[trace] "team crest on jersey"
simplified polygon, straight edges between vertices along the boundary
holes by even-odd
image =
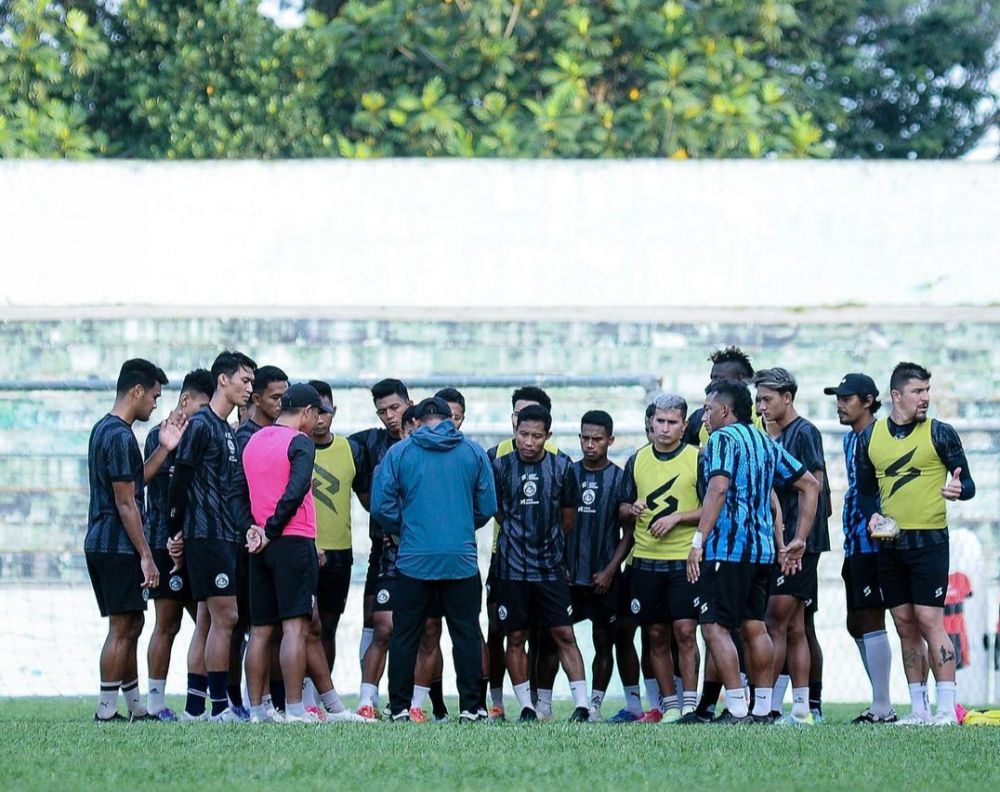
[[[220,589],[224,589],[229,586],[230,580],[229,576],[225,573],[221,573],[216,576],[215,580],[215,584],[216,588]]]
[[[526,498],[530,498],[534,497],[537,493],[537,485],[535,481],[529,479],[523,483],[522,491]]]
[[[386,589],[381,589],[377,594],[376,599],[378,604],[385,604],[389,601],[390,597],[390,592]]]
[[[633,598],[630,605],[631,612],[634,614],[638,614],[641,608],[641,603],[637,598]]]
[[[508,618],[508,610],[505,606],[501,605],[498,609],[498,616],[499,620],[504,621]]]
[[[182,589],[183,585],[183,579],[178,575],[172,575],[169,580],[168,585],[171,591],[178,592]]]
[[[589,506],[593,505],[596,499],[596,490],[588,488],[583,491],[582,496],[582,501],[584,505]]]

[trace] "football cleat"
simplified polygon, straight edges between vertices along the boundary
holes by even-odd
[[[483,719],[481,711],[472,712],[464,710],[459,713],[459,723],[469,723],[478,722]]]
[[[371,704],[367,704],[357,709],[357,715],[367,721],[377,721],[379,718],[374,708]]]
[[[538,718],[536,711],[530,707],[524,707],[521,712],[518,721],[522,723],[537,722]]]
[[[243,721],[233,712],[233,710],[228,707],[216,715],[211,715],[208,717],[208,721],[214,723],[238,723]]]
[[[680,708],[672,707],[662,713],[661,723],[671,724],[676,723],[682,718],[682,712]]]
[[[506,720],[505,712],[504,708],[496,705],[494,705],[489,712],[489,720],[492,722],[500,722]]]
[[[249,710],[241,705],[234,705],[230,707],[233,712],[241,721],[245,722],[249,722],[250,718]]]
[[[199,715],[193,715],[184,710],[179,714],[178,718],[180,722],[198,722],[207,721],[209,717],[207,711]]]
[[[160,721],[167,722],[175,722],[179,720],[177,715],[173,711],[168,708],[165,708],[154,714]]]
[[[772,711],[763,715],[750,714],[754,724],[763,725],[774,725],[781,717],[780,712]]]
[[[753,723],[753,719],[749,714],[743,717],[734,716],[728,709],[724,709],[720,715],[712,720],[712,724],[727,725],[748,725]]]
[[[136,714],[130,713],[127,720],[131,723],[152,721],[153,722],[161,722],[158,717],[147,712],[143,712],[142,714]]]
[[[816,723],[812,713],[810,712],[803,716],[799,716],[792,712],[778,720],[776,723],[789,726],[814,726]]]
[[[312,712],[307,709],[302,716],[293,715],[286,712],[284,719],[284,724],[317,724],[322,722],[320,718],[313,712]]]
[[[393,723],[408,723],[412,721],[411,716],[409,711],[403,711],[391,714],[389,720]]]
[[[953,712],[943,712],[939,711],[929,720],[929,725],[936,726],[954,726],[958,725],[957,715]]]
[[[930,724],[931,718],[927,715],[912,712],[908,715],[897,719],[894,725],[901,726],[922,726]]]
[[[815,709],[811,709],[810,712],[813,718],[814,724],[819,725],[825,724],[825,719],[823,715],[819,710]]]
[[[427,723],[428,719],[426,714],[422,708],[416,707],[410,707],[409,714],[410,720],[415,723]]]
[[[639,717],[626,708],[624,708],[606,721],[610,723],[629,723],[637,721]]]
[[[371,723],[372,721],[362,717],[350,709],[345,709],[339,712],[327,712],[325,723]]]
[[[851,721],[852,724],[886,724],[898,722],[898,717],[894,710],[890,709],[889,713],[884,716],[880,716],[872,712],[870,708],[866,708],[862,713]]]
[[[576,707],[569,718],[569,722],[580,723],[584,723],[589,722],[590,712],[587,707]]]
[[[109,718],[101,718],[95,713],[92,721],[99,724],[114,723],[127,723],[129,720],[116,711],[115,714]]]
[[[693,711],[685,714],[677,721],[678,724],[687,725],[707,724],[713,722],[713,714],[710,712],[701,713],[697,709]]]
[[[662,719],[662,714],[659,709],[651,709],[638,718],[636,722],[643,723],[659,723]]]
[[[315,706],[308,706],[305,708],[307,713],[311,713],[316,716],[319,721],[324,721],[326,716],[324,710]]]
[[[601,722],[603,720],[600,709],[591,705],[589,712],[588,722],[594,723]]]

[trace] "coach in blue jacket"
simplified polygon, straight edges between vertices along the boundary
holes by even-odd
[[[452,640],[462,720],[477,720],[484,707],[482,684],[482,641],[479,623],[481,592],[475,531],[487,523],[498,509],[491,465],[483,449],[463,436],[452,423],[450,404],[436,397],[421,401],[415,412],[421,425],[408,439],[391,447],[376,472],[371,491],[371,515],[391,533],[399,535],[393,633],[389,653],[390,708],[393,720],[408,720],[418,648],[431,599],[437,592]]]

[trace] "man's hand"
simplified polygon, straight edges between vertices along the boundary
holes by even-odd
[[[246,547],[251,554],[257,554],[263,551],[270,542],[262,527],[252,524],[246,535],[247,540]]]
[[[637,518],[642,515],[645,511],[647,507],[645,501],[640,499],[631,505],[630,512],[632,516]]]
[[[600,572],[593,574],[591,582],[594,592],[598,594],[605,594],[610,588],[614,580],[615,569],[605,569]]]
[[[699,580],[700,574],[700,565],[703,559],[703,548],[692,548],[687,559],[687,578],[690,583],[695,583]]]
[[[183,434],[187,427],[187,418],[183,412],[175,410],[159,425],[159,445],[164,448],[167,452],[173,451],[177,446]]]
[[[151,589],[159,586],[159,573],[154,560],[151,554],[140,557],[140,564],[143,576],[143,580],[141,587],[145,589]]]
[[[651,535],[657,538],[661,538],[665,536],[678,525],[678,512],[673,514],[667,515],[658,519],[651,525],[649,530]]]
[[[883,515],[878,513],[874,513],[870,519],[868,525],[869,535],[875,532],[880,524],[884,519]]]
[[[962,493],[962,485],[960,479],[962,468],[958,467],[952,472],[951,477],[941,491],[942,496],[947,500],[952,501],[958,500]]]
[[[183,555],[184,545],[182,534],[178,533],[177,535],[168,539],[167,544],[167,550],[174,564],[171,570],[171,575],[183,568],[184,559]]]
[[[325,551],[317,546],[316,548],[317,552],[318,565],[321,568],[325,566],[327,562]]]
[[[784,551],[784,560],[781,565],[783,573],[791,575],[795,574],[802,569],[802,560],[806,547],[805,541],[796,537],[786,544]]]

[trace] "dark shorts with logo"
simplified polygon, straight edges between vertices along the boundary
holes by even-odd
[[[491,555],[490,563],[485,586],[485,600],[488,605],[497,604],[499,592],[497,572],[498,564],[498,554],[494,551]]]
[[[806,608],[811,612],[815,612],[818,599],[818,569],[819,553],[807,553],[802,557],[802,569],[793,575],[785,575],[777,564],[772,565],[771,570],[769,596],[792,596],[805,602]]]
[[[498,580],[498,619],[501,627],[506,634],[531,628],[542,629],[573,625],[573,612],[568,581],[564,579],[555,581],[539,582]]]
[[[324,613],[335,613],[339,616],[345,611],[352,578],[353,560],[353,552],[349,549],[342,550],[324,550],[325,562],[323,566],[319,567],[316,592],[318,609]]]
[[[379,567],[374,589],[375,601],[372,612],[387,611],[392,611],[394,607],[395,584],[397,575],[396,562],[398,547],[393,544],[383,544],[379,557]]]
[[[679,620],[697,620],[699,605],[699,585],[688,581],[686,561],[669,561],[646,559],[634,559],[632,573],[630,611],[639,625],[664,624]]]
[[[192,597],[198,603],[213,597],[237,597],[240,591],[240,558],[241,544],[217,540],[192,538],[184,540],[184,554]]]
[[[383,546],[383,541],[381,537],[373,537],[368,562],[364,591],[364,597],[375,596],[378,582],[379,571],[381,563]]]
[[[167,550],[164,548],[151,551],[160,575],[160,585],[149,590],[149,599],[159,599],[183,602],[190,602],[192,598],[186,565],[176,572],[171,573],[174,563]]]
[[[847,607],[848,613],[871,608],[884,608],[884,602],[879,581],[878,564],[878,552],[872,553],[858,553],[845,557],[842,569],[842,575],[845,585]]]
[[[143,577],[139,556],[135,554],[103,553],[95,553],[87,552],[86,557],[87,567],[101,616],[106,617],[136,612],[141,612],[147,609],[145,593],[141,586]]]
[[[908,604],[943,608],[948,586],[950,548],[946,530],[932,532],[928,531],[914,531],[902,533],[925,534],[927,536],[902,536],[894,543],[883,543],[878,552],[878,566],[879,580],[886,609]],[[920,542],[928,542],[920,546],[906,546]]]
[[[591,621],[594,625],[607,627],[616,624],[621,596],[619,579],[616,575],[613,583],[605,593],[599,594],[589,585],[570,585],[570,595],[573,611],[572,618],[574,624],[587,620]]]
[[[275,538],[261,553],[250,556],[250,619],[252,625],[269,625],[288,619],[312,616],[318,573],[318,561],[314,540],[298,536],[282,537]]]
[[[710,561],[702,562],[699,582],[701,604],[699,610],[699,624],[714,623],[731,630],[739,627],[743,621],[763,621],[766,613],[771,564],[759,564],[744,562]]]

